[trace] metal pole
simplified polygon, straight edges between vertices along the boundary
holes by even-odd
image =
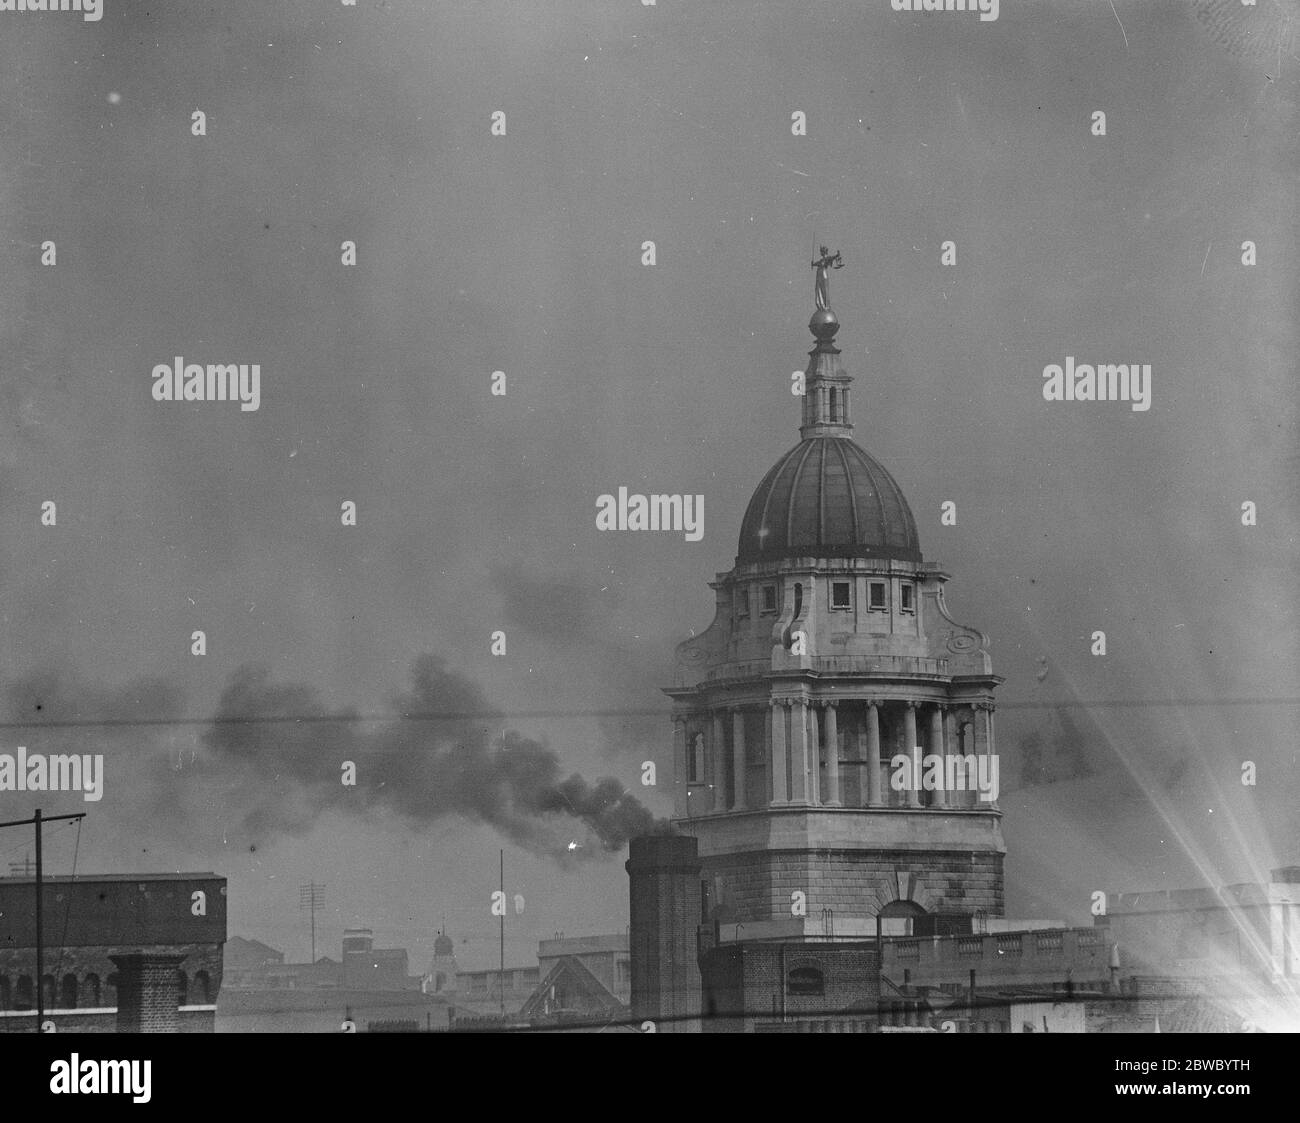
[[[35,835],[35,877],[36,899],[35,921],[36,931],[36,972],[37,1008],[36,1033],[40,1033],[44,1017],[43,973],[43,936],[42,849],[41,809],[37,808],[34,815]]]
[[[506,900],[504,888],[504,852],[502,848],[499,853],[500,865],[499,871],[502,909],[500,920],[500,1011],[503,1018],[505,1014],[504,973],[504,925],[506,906]]]
[[[42,837],[41,825],[43,821],[79,820],[85,818],[85,813],[52,816],[43,818],[39,807],[31,819],[1,822],[0,828],[25,825],[34,825],[36,842],[35,882],[36,892],[36,964],[37,978],[36,993],[37,1013],[36,1032],[40,1032],[44,1013],[44,1007],[42,986],[43,966]]]
[[[300,899],[299,906],[301,912],[304,908],[310,910],[311,962],[315,964],[316,958],[315,929],[315,913],[323,904],[323,893],[326,886],[310,880],[308,885],[300,887]]]

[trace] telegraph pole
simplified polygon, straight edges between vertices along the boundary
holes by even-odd
[[[504,879],[504,852],[502,848],[499,853],[500,868],[499,874],[502,908],[500,920],[500,1010],[503,1020],[505,1015],[505,994],[504,989],[505,985],[504,964],[504,927],[506,906],[505,902]]]
[[[300,910],[309,910],[311,919],[311,963],[314,964],[316,959],[315,928],[314,920],[317,909],[323,907],[325,884],[317,884],[312,881],[306,886],[300,886]]]
[[[44,1019],[43,964],[43,907],[42,828],[42,823],[63,820],[79,820],[85,818],[85,813],[43,817],[40,808],[36,808],[33,818],[0,823],[0,828],[24,825],[34,825],[35,837],[35,883],[36,991],[37,1014],[35,1031],[40,1033]]]

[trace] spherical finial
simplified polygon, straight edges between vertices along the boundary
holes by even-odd
[[[826,308],[815,311],[809,322],[810,331],[819,342],[828,342],[833,339],[840,326],[839,321],[832,310]]]

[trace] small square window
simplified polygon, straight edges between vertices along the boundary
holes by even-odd
[[[749,594],[747,589],[738,589],[735,593],[736,615],[741,618],[748,617],[750,613],[749,606]]]
[[[833,581],[831,587],[831,608],[836,609],[849,609],[851,605],[851,586],[849,581]]]
[[[904,583],[901,588],[901,610],[904,612],[915,612],[915,589],[913,585],[909,583]]]
[[[777,610],[777,590],[775,585],[769,585],[763,587],[762,594],[762,611],[765,613],[775,613]]]
[[[869,609],[874,610],[883,611],[886,607],[886,586],[884,582],[871,581],[869,587]]]

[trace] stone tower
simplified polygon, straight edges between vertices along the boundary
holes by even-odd
[[[923,560],[914,515],[890,472],[852,440],[851,382],[834,341],[840,325],[826,299],[809,322],[815,341],[806,369],[799,443],[780,458],[759,484],[744,515],[734,568],[715,577],[716,616],[707,630],[677,647],[673,701],[676,827],[698,840],[705,911],[720,940],[848,938],[890,934],[969,930],[977,917],[1003,914],[1003,844],[995,786],[976,791],[977,778],[996,776],[992,693],[1002,679],[993,674],[985,635],[948,615],[942,566]]]

